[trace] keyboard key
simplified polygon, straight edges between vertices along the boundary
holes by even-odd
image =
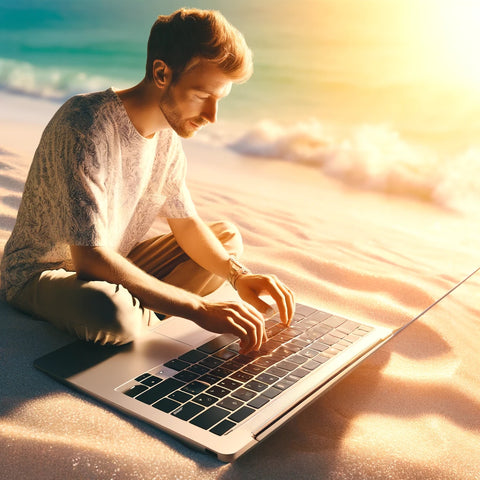
[[[180,403],[185,403],[191,399],[193,398],[193,396],[184,392],[180,391],[176,391],[169,395],[169,399],[170,398],[179,402]]]
[[[346,319],[340,317],[334,316],[330,316],[330,317],[323,321],[322,323],[331,327],[334,328],[338,327],[346,321]]]
[[[306,316],[310,315],[315,312],[318,311],[313,308],[302,304],[296,304],[295,309],[295,314],[300,314]]]
[[[323,354],[318,354],[314,359],[315,361],[320,363],[324,363],[329,360],[330,357],[328,357]],[[306,366],[305,368],[307,368]]]
[[[256,360],[255,361],[255,365],[256,365],[267,368],[275,364],[278,360],[278,358],[274,358],[269,356],[267,357],[261,357]]]
[[[185,383],[173,378],[169,378],[160,383],[153,387],[136,397],[136,398],[144,403],[148,404],[152,404],[158,400],[168,395],[179,388],[186,384]]]
[[[206,430],[207,430],[224,418],[230,413],[230,411],[214,406],[201,413],[190,422],[190,423]],[[229,426],[228,430],[231,428]]]
[[[279,368],[275,366],[270,368],[266,371],[266,373],[277,376],[278,377],[282,377],[287,374],[287,370]]]
[[[214,357],[216,357],[222,360],[226,361],[231,359],[237,355],[238,354],[228,349],[225,348],[218,351],[214,354]]]
[[[320,341],[313,342],[310,346],[311,349],[316,350],[320,352],[328,349],[330,347],[327,344]]]
[[[295,383],[295,381],[285,378],[275,384],[274,387],[281,390],[285,390],[291,386]]]
[[[303,348],[309,345],[311,342],[308,341],[301,338],[293,338],[295,339],[291,340],[290,344]]]
[[[361,339],[362,337],[357,335],[354,333],[352,333],[345,337],[344,338],[344,339],[353,343]]]
[[[155,408],[167,413],[169,413],[174,410],[181,405],[180,403],[175,401],[168,398],[164,398],[152,405]]]
[[[277,364],[277,367],[287,371],[292,371],[298,367],[298,364],[285,360],[283,360]]]
[[[149,376],[141,381],[141,383],[147,386],[153,386],[161,382],[162,380],[162,379],[152,375]]]
[[[296,363],[294,364],[300,365],[307,361],[307,358],[299,354],[289,357],[288,361],[291,362]]]
[[[277,324],[274,325],[268,328],[267,329],[266,331],[269,338],[276,336],[278,334],[284,330],[285,326],[282,324],[277,323]]]
[[[198,380],[209,384],[210,385],[212,385],[216,383],[220,380],[220,378],[210,374],[206,374],[199,378],[198,379]]]
[[[245,372],[243,371],[239,371],[232,374],[231,374],[230,378],[237,380],[241,382],[246,382],[252,379],[253,377],[253,375]]]
[[[335,344],[338,340],[337,338],[330,334],[327,334],[321,337],[322,342],[330,346]]]
[[[263,395],[268,398],[271,399],[282,393],[282,390],[274,387],[274,386],[264,391],[262,394]]]
[[[190,402],[181,406],[174,411],[173,411],[172,415],[179,418],[183,420],[188,420],[204,410],[204,407],[194,403]]]
[[[247,405],[249,406],[257,409],[262,407],[263,406],[267,403],[268,403],[270,399],[262,395],[259,395],[259,396],[250,401]]]
[[[213,433],[220,436],[226,433],[230,430],[235,426],[235,423],[228,420],[224,420],[210,430]]]
[[[240,369],[245,365],[241,363],[236,361],[236,357],[224,363],[221,368],[223,368],[227,369],[231,371],[235,371]]]
[[[245,384],[245,387],[256,392],[260,392],[267,388],[269,386],[268,385],[262,382],[255,380],[253,380]]]
[[[202,365],[196,364],[192,365],[186,370],[186,371],[195,373],[199,375],[203,375],[210,371],[211,370],[207,367]]]
[[[222,398],[229,394],[230,394],[231,390],[215,385],[206,391],[206,393],[207,393],[214,396],[218,398]]]
[[[263,373],[259,375],[258,375],[256,379],[257,380],[264,383],[268,384],[272,384],[279,380],[279,377],[268,373]]]
[[[300,378],[293,374],[289,374],[281,381],[291,382],[289,383],[293,384],[300,380]],[[275,386],[277,386],[276,384]]]
[[[180,371],[190,366],[190,364],[181,360],[177,359],[173,359],[166,363],[165,362],[165,367],[167,367],[177,371]]]
[[[145,385],[133,385],[135,386],[131,387],[123,393],[128,396],[133,398],[134,397],[145,391],[148,387]]]
[[[319,352],[315,350],[310,348],[308,348],[303,350],[299,353],[303,356],[307,358],[314,358],[318,353]]]
[[[322,364],[314,360],[310,360],[302,365],[303,367],[304,368],[308,370],[313,370]]]
[[[209,387],[209,384],[203,382],[197,381],[193,381],[182,388],[182,391],[189,393],[193,395],[196,395],[200,393]]]
[[[357,328],[358,324],[358,323],[351,321],[346,320],[344,323],[337,327],[337,330],[343,333],[348,334],[352,332]]]
[[[237,409],[244,404],[244,402],[234,398],[230,397],[226,397],[219,401],[217,405],[220,407],[225,408],[231,411],[233,411]]]
[[[179,359],[186,362],[193,364],[198,362],[205,358],[208,355],[198,350],[192,350],[180,356]]]
[[[204,393],[202,393],[193,399],[193,401],[197,403],[206,407],[210,406],[217,402],[218,398],[209,395]]]
[[[229,390],[234,390],[238,388],[243,385],[241,383],[228,378],[226,378],[217,383],[219,387],[225,388]]]
[[[250,390],[243,388],[239,388],[241,389],[236,390],[231,394],[232,396],[245,402],[250,400],[256,396],[256,393]]]
[[[173,377],[183,382],[187,383],[192,381],[198,378],[200,376],[199,375],[190,371],[184,370],[179,372]]]
[[[219,378],[224,378],[229,376],[232,372],[231,370],[227,369],[222,366],[223,367],[218,367],[210,371],[210,374],[215,376]]]
[[[149,377],[150,375],[149,373],[146,373],[142,374],[136,378],[135,377],[135,381],[140,382],[145,379]]]
[[[219,366],[223,363],[220,359],[213,357],[208,357],[199,362],[200,365],[203,365],[211,369],[213,369]]]
[[[258,374],[264,371],[266,367],[254,364],[251,364],[246,366],[241,370],[248,373],[254,375]]]
[[[211,354],[234,342],[238,338],[231,334],[223,334],[225,335],[220,335],[208,342],[197,348],[200,351],[209,354]]]
[[[309,370],[303,368],[299,368],[295,370],[288,376],[294,376],[298,378],[302,378],[311,373]]]
[[[227,418],[237,423],[242,421],[255,412],[255,409],[245,406],[236,411]]]

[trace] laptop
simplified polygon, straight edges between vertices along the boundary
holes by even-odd
[[[289,327],[281,324],[278,313],[265,321],[269,339],[258,352],[240,355],[238,340],[235,336],[208,332],[190,321],[176,317],[168,318],[133,342],[120,347],[100,346],[78,340],[34,361],[35,367],[64,383],[162,430],[198,450],[212,454],[224,462],[230,462],[257,445],[343,378],[370,355],[421,316],[470,277],[472,273],[419,315],[401,327],[395,330],[346,318],[309,305],[297,304],[294,317]]]

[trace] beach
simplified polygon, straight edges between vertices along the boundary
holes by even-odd
[[[33,368],[32,360],[72,340],[69,336],[0,304],[0,345],[2,393],[0,403],[0,478],[61,479],[65,478],[160,479],[186,478],[207,479],[265,478],[286,479],[479,479],[480,368],[478,364],[479,304],[480,278],[475,275],[356,369],[353,373],[263,443],[229,466],[189,449],[167,435],[55,382]],[[478,267],[479,223],[474,214],[462,212],[414,196],[357,186],[305,163],[289,162],[282,158],[248,155],[215,144],[207,131],[184,143],[189,165],[188,184],[200,215],[207,220],[226,219],[237,223],[245,243],[244,261],[254,271],[276,274],[296,292],[297,300],[356,319],[397,328],[416,316]],[[28,168],[42,130],[58,105],[48,100],[21,96],[3,91],[0,95],[0,252],[12,230]],[[164,231],[165,224],[158,220],[150,233]]]
[[[480,44],[480,5],[472,0],[297,0],[242,1],[190,0],[191,7],[219,9],[243,33],[254,54],[255,73],[245,85],[234,85],[231,94],[220,102],[218,121],[182,143],[188,159],[187,183],[200,216],[207,221],[228,220],[238,225],[246,247],[242,259],[253,272],[275,274],[295,292],[296,300],[356,320],[397,329],[420,317],[365,361],[346,378],[234,464],[223,464],[203,453],[193,451],[170,436],[51,379],[32,366],[35,359],[74,340],[70,336],[0,303],[0,479],[233,480],[264,479],[287,480],[480,480],[480,368],[477,355],[480,335],[480,272],[469,277],[480,265],[480,70],[474,46]],[[18,0],[0,3],[0,256],[13,229],[29,166],[45,125],[63,102],[74,94],[135,85],[144,75],[147,34],[155,18],[185,5],[182,1],[85,0],[81,2]],[[148,236],[168,230],[165,221],[158,218]],[[235,300],[237,294],[227,285],[219,295]]]

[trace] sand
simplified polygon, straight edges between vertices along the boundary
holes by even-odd
[[[264,442],[232,464],[225,465],[201,453],[193,451],[167,435],[55,382],[33,368],[32,360],[72,340],[44,322],[35,321],[0,302],[0,479],[325,479],[480,479],[480,367],[478,363],[480,276],[475,275],[360,366],[352,374]],[[253,271],[275,273],[296,292],[297,299],[357,319],[398,328],[430,305],[479,265],[478,247],[480,236],[478,219],[418,200],[359,189],[323,175],[318,169],[275,159],[257,159],[214,147],[206,135],[184,142],[189,162],[189,185],[200,214],[207,220],[230,219],[240,227],[246,245],[244,259]],[[31,158],[43,128],[57,106],[48,102],[0,92],[0,255],[12,229]],[[152,233],[166,228],[160,221],[152,229]]]

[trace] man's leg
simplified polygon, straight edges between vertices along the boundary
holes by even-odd
[[[153,312],[142,307],[137,299],[131,295],[129,291],[120,285],[116,285],[103,281],[84,281],[78,280],[75,272],[70,272],[61,269],[46,271],[31,279],[17,296],[11,302],[13,306],[37,318],[48,321],[57,327],[81,339],[102,344],[111,344],[120,345],[132,341],[145,327],[158,323],[158,319]]]
[[[136,246],[128,256],[130,260],[145,271],[165,282],[203,296],[213,292],[223,284],[225,280],[209,272],[190,259],[180,247],[172,234],[167,234],[144,241]],[[229,222],[219,221],[208,225],[227,251],[232,255],[240,256],[244,250],[241,236],[236,226]]]
[[[85,340],[106,344],[122,344],[130,342],[146,327],[156,325],[159,321],[153,311],[142,307],[139,301],[122,286],[102,281],[79,281],[75,273],[62,270],[51,270],[31,279],[11,303],[19,309],[38,318],[47,320],[57,327]],[[138,266],[163,281],[201,295],[209,294],[223,284],[223,279],[205,270],[188,257],[178,245],[171,233],[141,243],[133,249],[129,257]],[[243,248],[240,235],[236,227],[227,222],[217,222],[209,226],[230,254],[240,255]]]

